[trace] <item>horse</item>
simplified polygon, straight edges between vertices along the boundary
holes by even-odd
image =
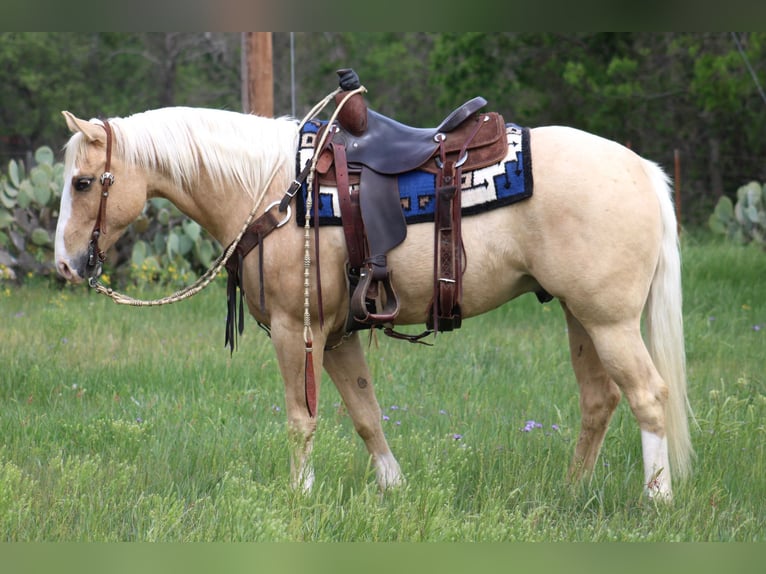
[[[570,126],[543,126],[529,129],[534,195],[522,202],[463,217],[461,230],[464,258],[462,313],[467,318],[486,313],[523,294],[543,290],[559,301],[565,316],[573,371],[579,388],[580,429],[568,475],[573,483],[592,475],[612,415],[624,394],[639,426],[643,459],[643,491],[650,499],[671,500],[673,492],[671,475],[680,481],[690,473],[693,450],[689,435],[683,328],[679,238],[668,177],[659,166],[618,143]],[[101,265],[94,261],[94,235],[97,254],[107,250],[139,215],[150,197],[166,198],[210,233],[223,247],[232,243],[254,205],[264,213],[280,202],[295,178],[299,128],[297,120],[201,108],[169,107],[106,120],[84,120],[62,111],[72,135],[65,147],[65,176],[55,240],[55,262],[59,274],[75,284],[97,276]],[[310,295],[304,300],[305,233],[300,225],[279,225],[243,261],[242,280],[248,312],[269,330],[285,389],[287,435],[290,441],[290,484],[309,491],[315,479],[311,454],[317,419],[307,406],[306,376],[319,380],[323,368],[334,383],[369,454],[380,490],[404,484],[405,477],[383,434],[382,417],[359,333],[346,331],[349,302],[346,241],[341,227],[323,227],[315,238],[321,258],[320,270],[314,257],[309,261]],[[407,238],[388,254],[389,267],[395,270],[400,304],[397,326],[425,323],[433,290],[433,222],[407,225]],[[306,360],[304,307],[308,305],[313,341],[312,362]],[[319,324],[317,286],[321,285],[323,322]]]

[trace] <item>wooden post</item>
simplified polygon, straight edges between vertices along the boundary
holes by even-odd
[[[680,162],[680,151],[676,148],[674,151],[674,158],[675,170],[674,174],[675,196],[675,205],[677,224],[677,230],[680,237],[681,232],[681,186],[680,179],[681,181]]]
[[[262,116],[273,117],[274,111],[273,66],[272,32],[245,32],[243,42],[244,59],[243,68],[243,108],[246,113],[254,113]]]

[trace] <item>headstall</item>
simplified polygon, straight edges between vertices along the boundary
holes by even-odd
[[[109,194],[109,187],[114,184],[114,175],[110,172],[111,164],[112,140],[112,130],[108,120],[103,120],[103,124],[106,134],[106,156],[104,172],[101,175],[99,180],[101,185],[100,200],[99,208],[89,244],[88,247],[88,254],[87,269],[96,271],[92,276],[97,276],[100,271],[100,267],[106,259],[106,255],[101,249],[98,244],[100,236],[106,234],[106,221],[105,217],[106,205]]]

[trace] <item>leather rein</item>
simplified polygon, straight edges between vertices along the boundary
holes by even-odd
[[[99,246],[99,238],[106,233],[106,220],[105,216],[107,200],[109,196],[109,187],[114,184],[115,179],[111,171],[112,139],[112,128],[107,120],[103,120],[103,124],[106,134],[106,157],[104,170],[99,179],[101,185],[100,200],[99,208],[94,226],[88,246],[88,258],[86,268],[90,270],[98,270],[104,262],[107,256]],[[99,271],[92,275],[92,278],[98,275]]]

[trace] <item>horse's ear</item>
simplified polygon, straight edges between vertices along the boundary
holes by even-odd
[[[105,141],[105,130],[100,126],[78,118],[68,111],[61,111],[71,132],[75,133],[80,132],[91,142],[101,141]]]

